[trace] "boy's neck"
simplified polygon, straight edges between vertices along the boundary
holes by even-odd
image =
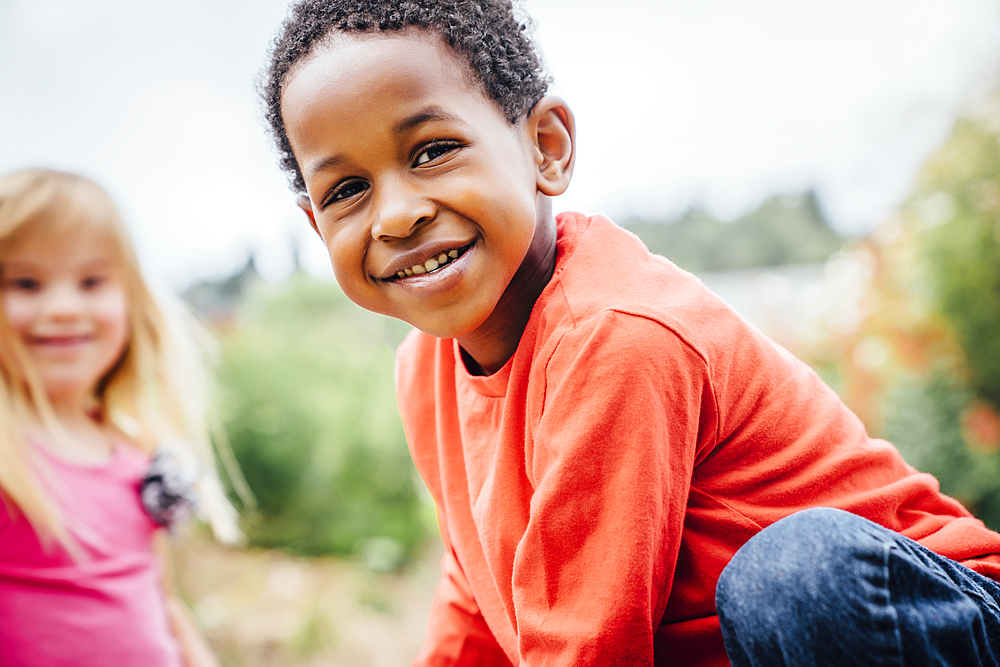
[[[556,222],[548,206],[543,206],[539,214],[541,218],[535,228],[534,237],[526,256],[486,322],[471,333],[457,338],[462,350],[467,370],[474,375],[490,375],[501,369],[514,354],[529,320],[536,301],[552,277],[556,262]]]

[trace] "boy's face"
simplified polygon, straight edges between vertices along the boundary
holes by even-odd
[[[536,184],[541,158],[525,122],[512,127],[497,105],[472,84],[463,66],[439,39],[419,32],[338,36],[294,69],[287,82],[282,99],[282,116],[311,201],[310,217],[328,249],[337,281],[348,297],[363,308],[399,318],[436,337],[459,337],[477,331],[495,331],[496,307],[517,273],[512,289],[520,292],[522,280],[537,280],[538,270],[517,271],[522,264],[552,261],[551,215]]]

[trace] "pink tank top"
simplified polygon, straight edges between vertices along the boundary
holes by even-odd
[[[160,580],[160,566],[151,541],[157,527],[142,509],[137,488],[149,459],[126,445],[118,445],[108,463],[99,465],[77,465],[45,452],[42,457],[49,472],[47,487],[52,487],[63,510],[68,529],[85,556],[75,562],[57,543],[44,550],[28,522],[18,514],[11,514],[0,500],[0,667],[180,667],[182,663],[178,647],[169,627]]]

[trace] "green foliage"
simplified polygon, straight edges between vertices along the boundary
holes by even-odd
[[[301,554],[346,554],[364,550],[367,540],[396,543],[401,561],[408,557],[426,534],[427,523],[416,488],[415,473],[405,442],[394,395],[394,351],[407,329],[401,323],[363,311],[348,301],[334,284],[320,283],[301,276],[244,306],[236,331],[224,340],[224,363],[219,376],[224,389],[224,416],[231,445],[258,503],[257,515],[246,528],[252,544],[279,547]]]
[[[961,350],[964,363],[948,368],[939,367],[912,377],[900,376],[885,405],[885,436],[896,444],[912,466],[937,476],[944,492],[959,499],[990,527],[1000,530],[1000,443],[995,432],[975,433],[973,416],[987,413],[993,420],[1000,405],[1000,127],[997,123],[997,99],[991,107],[958,120],[949,139],[927,163],[913,198],[902,210],[903,229],[915,241],[916,251],[905,255],[930,287],[925,295],[946,324]],[[923,292],[920,285],[907,285],[914,296]]]
[[[972,393],[950,373],[936,370],[926,378],[901,376],[896,385],[889,393],[886,403],[887,418],[883,436],[895,444],[908,463],[921,471],[933,474],[939,481],[942,492],[957,499],[991,528],[1000,530],[1000,459],[997,455],[976,451],[967,445],[963,436],[962,417],[972,398]]]
[[[951,135],[926,164],[910,201],[894,215],[887,217],[873,235],[845,251],[841,258],[854,258],[870,277],[857,303],[861,316],[856,327],[830,331],[814,355],[823,374],[864,421],[871,432],[894,443],[911,466],[936,476],[943,492],[959,500],[990,527],[1000,529],[1000,354],[1000,97],[957,122]],[[884,354],[866,356],[873,343],[884,349]]]
[[[844,239],[831,229],[818,207],[814,194],[810,192],[800,197],[774,197],[767,200],[757,209],[730,222],[719,221],[701,210],[693,209],[676,221],[652,222],[635,219],[625,222],[624,226],[641,238],[651,251],[669,258],[682,268],[694,272],[747,268],[823,261],[843,245]]]
[[[929,165],[919,195],[908,209],[925,226],[923,247],[936,285],[941,311],[955,332],[966,356],[973,385],[977,393],[1000,409],[1000,129],[992,117],[971,117],[960,120],[950,139]]]

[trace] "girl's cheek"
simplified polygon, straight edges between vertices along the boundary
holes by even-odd
[[[10,326],[16,330],[25,325],[30,319],[30,306],[21,299],[14,296],[6,295],[2,300],[2,305],[4,316]]]
[[[108,290],[96,304],[96,312],[101,319],[107,321],[120,321],[127,324],[129,317],[129,309],[127,300],[124,290]]]

